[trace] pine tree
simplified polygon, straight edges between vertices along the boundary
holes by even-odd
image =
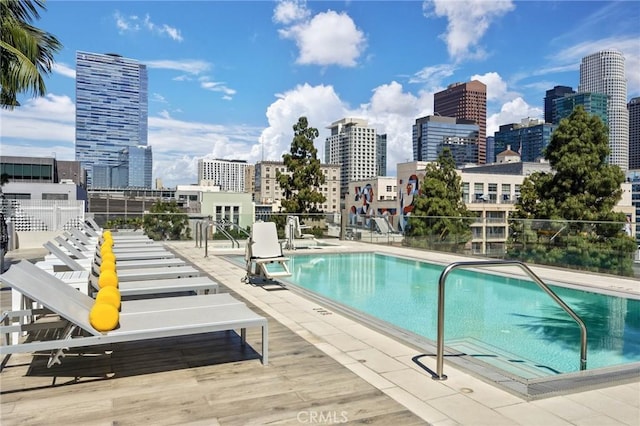
[[[287,173],[277,173],[277,180],[283,192],[282,206],[285,213],[292,213],[305,215],[322,212],[319,206],[326,201],[326,197],[320,192],[320,187],[326,182],[320,166],[320,161],[317,157],[317,150],[314,145],[314,139],[320,134],[316,128],[308,127],[307,117],[300,117],[293,127],[294,135],[289,153],[283,155],[284,164],[287,169]]]
[[[608,164],[607,159],[609,152],[607,128],[599,117],[587,113],[582,106],[577,106],[569,117],[561,121],[544,153],[552,169],[550,173],[536,172],[524,180],[521,190],[521,198],[516,204],[515,218],[533,219],[533,222],[517,222],[514,226],[516,233],[511,240],[508,252],[510,256],[543,263],[560,264],[571,264],[583,268],[625,274],[631,274],[632,253],[635,249],[635,241],[624,234],[623,228],[626,218],[624,213],[612,211],[622,194],[621,185],[624,181],[624,173],[618,166]]]

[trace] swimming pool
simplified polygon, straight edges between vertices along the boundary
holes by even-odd
[[[578,325],[534,283],[525,279],[501,274],[483,273],[471,270],[455,270],[448,276],[446,289],[445,346],[526,379],[530,379],[579,371],[580,333]],[[432,341],[436,340],[437,324],[437,294],[438,280],[444,266],[419,260],[374,253],[327,254],[293,255],[289,264],[292,275],[287,281],[318,295]],[[640,300],[628,299],[555,286],[550,286],[584,321],[588,330],[588,370],[640,362]]]

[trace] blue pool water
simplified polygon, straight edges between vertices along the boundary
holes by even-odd
[[[579,327],[556,303],[533,282],[521,279],[466,270],[455,270],[448,276],[446,286],[445,345],[476,357],[499,358],[523,366],[532,366],[535,371],[530,377],[540,377],[579,370],[580,337]],[[432,340],[436,339],[438,280],[444,267],[416,260],[373,253],[348,254],[292,255],[289,266],[292,274],[290,282],[331,300]],[[560,287],[550,286],[583,320],[588,329],[588,369],[610,366],[640,361],[640,300],[627,299]]]

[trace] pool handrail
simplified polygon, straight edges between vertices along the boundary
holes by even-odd
[[[566,312],[570,315],[579,326],[581,330],[580,370],[585,370],[587,363],[587,331],[586,326],[581,318],[558,296],[525,264],[519,261],[513,260],[491,260],[487,261],[463,261],[451,263],[444,269],[439,278],[438,291],[437,332],[437,351],[436,376],[433,377],[434,380],[446,380],[447,376],[443,374],[444,352],[444,317],[445,295],[445,282],[449,273],[458,268],[495,266],[518,266]]]

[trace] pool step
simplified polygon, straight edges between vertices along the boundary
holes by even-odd
[[[516,375],[521,378],[528,379],[547,377],[562,373],[552,368],[509,352],[500,348],[471,337],[448,340],[446,346],[461,352],[476,359]]]

